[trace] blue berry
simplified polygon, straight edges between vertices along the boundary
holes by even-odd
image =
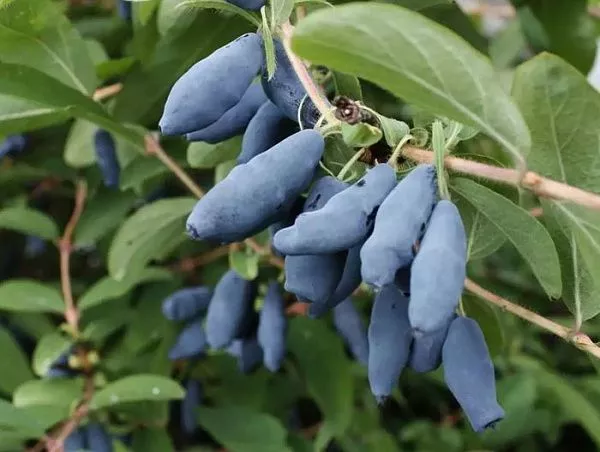
[[[238,38],[195,64],[181,77],[176,82],[169,93],[159,125],[163,135],[178,135],[190,133],[207,127],[215,122],[240,101],[256,75],[260,72],[263,62],[262,38],[255,33],[248,33]]]
[[[409,359],[409,355],[412,342],[412,333],[408,318],[408,300],[395,285],[388,285],[381,289],[375,298],[371,314],[371,318],[368,333],[369,350],[368,375],[371,390],[379,402],[383,401],[390,395]]]
[[[218,119],[215,122],[204,128],[185,135],[188,141],[202,141],[210,143],[217,143],[238,135],[244,132],[250,121],[259,109],[267,100],[261,85],[257,83],[253,83],[246,91],[240,101],[226,112]]]
[[[121,18],[127,21],[131,21],[132,17],[132,2],[127,0],[117,0],[118,4],[118,13]]]
[[[22,135],[10,135],[4,139],[4,141],[0,142],[0,159],[8,155],[15,154],[23,151],[27,143],[27,139]]]
[[[198,320],[186,326],[180,333],[175,343],[168,353],[169,360],[175,360],[186,359],[196,357],[201,355],[205,352],[207,343],[203,326],[201,320]]]
[[[464,317],[457,317],[451,322],[442,351],[442,359],[445,381],[450,390],[463,409],[473,429],[477,432],[481,432],[494,425],[504,417],[505,413],[497,401],[494,368],[483,334],[477,322],[472,319]]]
[[[242,140],[242,149],[237,159],[238,163],[246,163],[256,156],[264,152],[294,133],[298,131],[298,127],[296,123],[287,118],[279,108],[271,102],[267,100],[258,110],[248,124]]]
[[[77,428],[70,433],[65,439],[63,446],[65,452],[81,452],[86,449],[85,444],[85,439],[86,441],[84,430],[83,428]]]
[[[395,276],[398,270],[410,264],[414,257],[413,246],[420,237],[425,228],[436,200],[435,166],[422,164],[418,166],[395,187],[385,199],[378,210],[373,231],[361,250],[362,272],[362,277],[365,282],[379,288],[394,282]]]
[[[333,321],[336,329],[342,337],[344,341],[357,361],[366,366],[368,365],[369,355],[369,345],[367,337],[367,333],[363,322],[358,312],[354,306],[350,298],[346,298],[333,309]]]
[[[172,294],[163,301],[162,308],[162,312],[165,318],[174,321],[183,321],[191,319],[206,311],[209,305],[212,295],[212,291],[209,287],[199,286],[196,287],[180,289]]]
[[[310,128],[314,126],[319,117],[319,113],[313,102],[306,96],[306,92],[286,54],[283,44],[278,40],[274,40],[276,63],[276,70],[271,80],[268,80],[267,70],[263,70],[262,83],[267,97],[290,119],[294,121],[298,121],[298,111],[301,107],[301,113],[300,117],[303,128]]]
[[[281,289],[278,283],[274,281],[269,283],[268,288],[261,311],[257,334],[258,342],[264,353],[263,360],[265,367],[272,372],[277,372],[281,366],[286,352],[286,337],[287,321],[285,313],[285,303]]]
[[[265,0],[227,0],[228,2],[233,4],[241,8],[249,10],[258,10],[263,6],[265,5]]]
[[[186,383],[185,387],[186,391],[185,396],[181,403],[181,424],[183,429],[186,434],[191,435],[193,434],[197,427],[197,409],[201,402],[203,395],[202,386],[199,380],[193,379],[189,379]]]
[[[432,371],[438,368],[441,362],[441,355],[442,349],[448,330],[450,322],[439,329],[429,333],[415,332],[413,336],[413,343],[410,356],[409,366],[415,371],[419,373],[424,373]]]
[[[274,244],[276,248],[286,255],[331,253],[349,249],[358,244],[365,239],[372,229],[377,209],[381,203],[396,184],[395,172],[388,164],[379,164],[370,170],[363,178],[343,191],[334,196],[318,211],[303,213],[296,220],[295,224],[291,227],[280,230],[274,237]]]
[[[324,140],[320,134],[312,130],[304,130],[293,135],[256,157],[246,164],[239,165],[230,172],[227,177],[212,188],[196,205],[187,220],[187,233],[194,239],[217,240],[221,242],[232,242],[245,239],[283,217],[300,194],[309,184],[324,150]]]
[[[87,449],[93,452],[113,452],[113,446],[111,437],[102,425],[94,422],[87,424],[84,430],[87,441]]]
[[[98,130],[95,134],[94,139],[97,164],[101,172],[105,186],[111,188],[115,188],[119,186],[120,170],[119,161],[118,161],[115,142],[109,132],[102,130]]]
[[[238,334],[248,313],[249,306],[251,306],[256,294],[256,286],[254,282],[245,280],[234,271],[230,269],[221,279],[216,287],[208,309],[206,320],[206,335],[208,343],[212,349],[217,349],[224,348],[234,340]]]
[[[414,329],[423,332],[432,332],[442,327],[450,321],[458,304],[463,289],[466,273],[467,247],[465,230],[458,209],[451,201],[442,200],[435,206],[418,252],[412,264],[410,285],[411,299],[409,310],[410,323]]]
[[[228,353],[237,358],[240,372],[248,374],[257,369],[263,361],[263,352],[255,336],[249,338],[241,339],[237,339],[227,348]]]

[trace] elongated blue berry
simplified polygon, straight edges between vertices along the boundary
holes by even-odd
[[[25,255],[29,258],[34,258],[40,255],[46,250],[47,246],[46,241],[42,238],[37,236],[29,235],[26,237],[25,250]]]
[[[192,435],[196,429],[198,424],[196,411],[201,402],[203,393],[200,381],[193,379],[189,379],[186,383],[185,387],[186,391],[185,396],[181,403],[181,422],[184,432],[189,435]]]
[[[207,344],[205,332],[201,320],[198,320],[186,326],[180,333],[175,343],[168,353],[169,360],[175,360],[186,359],[196,357],[201,355],[205,352]]]
[[[238,359],[238,364],[240,371],[245,374],[249,374],[258,368],[263,361],[263,352],[255,336],[250,338],[240,339],[236,340],[235,346],[237,351],[236,352]]]
[[[267,100],[261,85],[258,83],[253,83],[246,91],[238,103],[231,108],[213,123],[206,127],[197,131],[187,134],[186,137],[189,141],[202,141],[210,143],[217,143],[238,135],[244,132],[250,121],[258,110]]]
[[[333,321],[336,329],[342,337],[355,359],[362,364],[368,366],[369,346],[365,326],[359,314],[350,298],[346,298],[333,309]]]
[[[343,273],[346,257],[346,251],[334,253],[285,256],[285,290],[294,294],[304,301],[323,303],[331,297],[339,283]],[[315,182],[304,205],[304,212],[312,212],[319,209],[336,194],[345,189],[346,184],[330,176],[326,176]]]
[[[63,444],[64,450],[66,452],[81,452],[86,450],[85,444],[86,440],[86,436],[83,428],[80,427],[72,431],[66,438]]]
[[[257,74],[261,69],[263,62],[262,38],[255,33],[248,33],[238,38],[192,66],[173,86],[165,104],[163,114],[159,123],[161,131],[164,135],[180,135],[190,133],[204,128],[215,122],[239,102]]]
[[[106,430],[102,425],[94,422],[88,424],[85,428],[85,433],[87,445],[87,449],[94,452],[112,452],[113,450],[112,440],[111,437]]]
[[[132,2],[127,0],[117,0],[118,13],[121,18],[127,21],[131,21],[132,17]]]
[[[237,159],[238,163],[246,163],[256,156],[264,152],[294,133],[298,131],[298,127],[296,123],[288,118],[278,107],[268,100],[258,110],[248,124],[242,140],[242,149]]]
[[[342,274],[333,294],[327,300],[315,302],[310,305],[308,313],[311,318],[319,318],[330,310],[334,308],[348,297],[360,286],[361,280],[361,271],[360,250],[363,243],[362,242],[350,249],[347,253]]]
[[[304,213],[297,217],[295,224],[291,227],[280,230],[274,237],[274,244],[276,248],[286,255],[331,253],[351,248],[365,239],[372,229],[378,207],[396,184],[395,172],[388,164],[379,164],[373,168],[361,179],[350,187],[331,198],[324,207],[317,211]]]
[[[254,282],[245,280],[234,271],[229,269],[220,280],[215,288],[214,293],[209,306],[206,318],[206,335],[208,343],[211,348],[218,349],[225,347],[232,342],[238,333],[248,312],[248,306],[252,304],[256,293],[256,287]]]
[[[442,351],[442,359],[445,382],[464,411],[472,427],[476,432],[480,432],[493,425],[504,417],[504,411],[497,401],[496,393],[494,367],[482,332],[477,322],[472,319],[459,316],[451,322]]]
[[[294,222],[298,215],[302,212],[305,200],[306,199],[300,196],[293,202],[291,207],[287,213],[282,219],[277,221],[273,223],[269,226],[269,232],[271,240],[271,248],[274,255],[281,257],[284,256],[273,246],[273,238],[276,233],[283,228],[291,226]]]
[[[414,335],[409,364],[410,368],[419,373],[424,373],[432,371],[438,368],[441,362],[442,347],[446,338],[450,321],[441,328],[432,332],[425,333],[417,332]]]
[[[319,113],[314,104],[306,95],[306,92],[286,54],[283,44],[278,40],[274,40],[276,59],[276,70],[271,80],[269,80],[266,71],[263,72],[262,83],[267,97],[290,119],[294,121],[298,121],[298,110],[301,108],[300,118],[303,128],[312,128],[319,118]]]
[[[217,240],[221,242],[232,242],[241,240],[263,229],[286,214],[297,197],[308,186],[324,150],[324,139],[318,132],[311,130],[303,130],[291,136],[247,163],[236,166],[225,178],[211,189],[196,205],[187,220],[187,232],[193,239]]]
[[[61,354],[51,365],[47,371],[45,377],[50,379],[59,378],[66,378],[73,377],[76,373],[69,366],[69,357],[71,353],[70,349]]]
[[[274,281],[269,283],[268,288],[261,311],[257,334],[258,342],[263,351],[263,362],[266,368],[272,372],[277,372],[282,364],[286,351],[286,337],[287,321],[285,313],[285,301],[280,287],[278,283]]]
[[[26,138],[22,135],[10,135],[4,139],[4,141],[0,142],[0,159],[10,154],[15,154],[21,152],[25,147],[27,143]]]
[[[163,301],[162,308],[163,315],[168,319],[174,321],[183,321],[191,319],[206,311],[209,305],[212,295],[212,291],[209,287],[199,286],[195,287],[181,289],[173,293]]]
[[[115,142],[109,132],[103,130],[99,130],[95,132],[94,141],[97,164],[102,174],[104,184],[106,187],[113,188],[118,187],[120,174],[120,168],[117,156]]]
[[[265,0],[227,0],[228,2],[233,4],[241,8],[249,10],[259,10],[265,4]]]
[[[412,327],[420,332],[432,332],[444,326],[452,317],[459,301],[463,289],[466,272],[466,237],[464,227],[458,210],[454,204],[449,201],[443,200],[438,203],[434,209],[418,252],[411,267],[411,280],[410,284],[411,300],[409,307],[409,316]]]
[[[379,288],[394,282],[396,272],[401,268],[410,264],[414,258],[413,247],[424,230],[436,200],[435,166],[422,164],[418,166],[413,170],[392,190],[382,203],[375,218],[375,223],[373,231],[361,250],[362,272],[362,277],[365,282]]]
[[[412,343],[412,333],[408,318],[408,299],[393,285],[388,285],[381,289],[375,298],[371,314],[371,318],[368,333],[369,352],[368,369],[368,378],[372,392],[380,403],[390,395],[409,359],[410,348]]]

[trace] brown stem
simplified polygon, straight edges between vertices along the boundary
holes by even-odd
[[[81,216],[84,206],[87,193],[87,183],[83,180],[79,180],[76,185],[75,204],[72,214],[65,228],[63,235],[59,240],[61,288],[65,305],[65,318],[75,336],[79,334],[79,314],[73,298],[70,276],[70,257],[72,249],[72,237],[76,226]]]
[[[121,91],[123,87],[122,83],[116,83],[111,85],[100,88],[94,91],[92,98],[96,101],[100,101],[113,96],[117,94]]]
[[[570,201],[593,209],[600,210],[600,195],[596,194],[559,182],[545,178],[534,172],[530,171],[526,172],[519,185],[520,176],[518,170],[498,167],[455,157],[449,156],[445,158],[445,167],[456,172],[484,178],[502,183],[525,188],[542,197],[563,201]],[[403,149],[403,156],[420,163],[434,163],[434,152],[406,145]]]
[[[572,330],[523,307],[513,303],[483,288],[470,279],[465,279],[465,288],[472,293],[510,313],[519,317],[571,343],[576,347],[600,359],[600,348],[586,334]]]
[[[220,258],[228,255],[229,251],[229,246],[222,246],[208,251],[196,257],[183,259],[179,262],[170,267],[175,271],[186,272],[190,272],[199,267],[210,263]]]

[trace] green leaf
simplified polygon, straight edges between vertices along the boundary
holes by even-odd
[[[511,21],[508,25],[495,36],[490,44],[490,57],[496,67],[501,68],[507,68],[512,66],[526,48],[527,44],[521,28],[520,20],[516,19]]]
[[[53,77],[85,94],[89,94],[95,89],[97,82],[92,61],[91,61],[86,43],[59,10],[58,5],[49,0],[29,0],[25,2],[14,1],[2,9],[0,16],[0,60],[6,63],[26,64]]]
[[[87,205],[76,227],[74,235],[74,242],[76,246],[83,246],[94,245],[102,238],[114,230],[122,223],[126,216],[133,206],[136,199],[135,193],[129,191],[125,192],[119,192],[112,190],[101,191],[93,197]]]
[[[297,317],[290,322],[289,346],[297,361],[300,369],[305,378],[308,389],[324,416],[324,427],[333,435],[342,435],[350,424],[353,413],[353,396],[354,378],[352,374],[350,362],[346,356],[343,345],[338,337],[321,322],[316,322],[310,319]]]
[[[65,146],[64,155],[64,160],[70,167],[77,168],[84,168],[94,164],[96,160],[94,140],[94,134],[98,129],[97,125],[85,120],[76,120],[71,127]]]
[[[13,395],[13,404],[17,407],[42,406],[54,406],[62,409],[65,417],[67,417],[70,409],[76,402],[80,400],[83,394],[84,381],[83,378],[71,378],[69,379],[53,379],[31,380],[23,384],[16,389]]]
[[[405,122],[390,118],[380,115],[378,115],[379,122],[382,130],[385,137],[386,143],[392,148],[396,147],[405,136],[410,133],[410,127]]]
[[[216,184],[225,178],[234,167],[237,166],[237,160],[228,160],[217,165],[215,169],[215,184]]]
[[[276,65],[276,57],[273,38],[271,30],[269,26],[268,20],[266,16],[266,11],[265,7],[261,7],[261,12],[262,22],[261,29],[265,56],[266,68],[267,72],[268,80],[271,80],[275,73]]]
[[[353,100],[362,101],[362,91],[360,83],[357,77],[351,75],[336,71],[332,71],[333,79],[335,87],[336,93],[339,96],[345,96]]]
[[[108,265],[109,273],[115,280],[123,280],[128,274],[140,272],[150,260],[167,251],[164,247],[168,244],[171,249],[185,239],[185,220],[191,211],[197,200],[189,197],[182,197],[156,201],[141,208],[128,218],[115,235],[108,254]],[[173,237],[181,237],[181,241],[173,243]]]
[[[144,183],[152,178],[169,174],[170,171],[162,162],[155,158],[151,158],[146,155],[139,155],[125,167],[122,169],[120,177],[120,186],[121,190],[133,190],[139,193],[143,192]],[[182,167],[187,167],[187,162],[185,159],[185,153],[179,152],[179,150],[175,150],[169,153],[172,158]]]
[[[178,399],[182,399],[185,394],[184,389],[176,382],[163,376],[146,374],[139,374],[125,377],[109,384],[94,395],[91,401],[90,407],[94,410],[115,406],[122,403],[145,401],[154,401]]]
[[[177,8],[191,7],[207,9],[213,9],[229,13],[235,14],[245,19],[252,24],[258,27],[262,24],[255,15],[235,5],[222,0],[187,0],[179,4]]]
[[[35,419],[29,416],[24,412],[6,401],[0,399],[0,430],[21,433],[28,437],[37,438],[45,434],[43,427],[36,422]]]
[[[286,441],[287,431],[275,417],[240,407],[217,408],[199,407],[198,412],[198,420],[201,426],[206,430],[221,444],[227,449],[232,452],[289,452]]]
[[[241,146],[241,137],[238,136],[217,144],[211,144],[203,142],[194,142],[189,145],[187,149],[187,161],[192,168],[213,168],[222,163],[234,159],[238,156]]]
[[[229,262],[231,269],[235,270],[240,276],[247,280],[254,280],[258,275],[260,257],[261,256],[248,247],[244,247],[238,250],[230,246],[229,258]]]
[[[504,347],[504,334],[496,311],[486,302],[473,295],[465,293],[462,297],[462,304],[467,316],[477,321],[483,332],[485,337],[485,341],[492,357],[500,355],[503,351]]]
[[[343,140],[348,146],[355,147],[368,147],[380,141],[383,136],[382,131],[378,128],[366,123],[350,124],[344,122],[341,125],[341,129]]]
[[[451,32],[438,24],[416,13],[396,6],[371,3],[336,6],[335,11],[323,9],[313,13],[299,23],[294,33],[293,48],[299,55],[317,64],[322,64],[370,81],[411,103],[437,114],[477,128],[499,143],[516,158],[522,154],[526,154],[530,145],[528,130],[519,112],[498,81],[488,60]]]
[[[70,118],[71,116],[69,107],[52,107],[39,103],[4,94],[0,94],[0,135],[7,135],[35,129],[37,129],[64,122]]]
[[[269,0],[270,11],[271,15],[271,20],[270,27],[274,30],[280,25],[287,21],[290,17],[294,8],[294,0]]]
[[[7,365],[4,366],[0,377],[0,389],[3,393],[10,394],[22,383],[33,378],[33,375],[29,366],[28,359],[18,343],[10,332],[3,328],[0,328],[0,354]]]
[[[352,158],[356,151],[345,143],[339,135],[328,136],[325,142],[325,152],[322,160],[324,165],[332,172],[337,175],[347,162]],[[352,167],[346,179],[357,180],[366,171],[367,165],[361,162],[356,162]]]
[[[58,227],[52,218],[45,214],[37,210],[25,207],[13,207],[0,210],[0,228],[15,230],[24,234],[36,236],[45,239],[52,240],[59,237]]]
[[[189,0],[164,0],[160,2],[158,9],[157,22],[158,31],[163,36],[181,29],[187,28],[194,20],[200,10],[190,5],[180,7],[179,5],[188,1]]]
[[[452,181],[452,188],[461,195],[484,216],[498,228],[515,247],[531,268],[534,274],[546,292],[551,296],[557,298],[561,295],[562,290],[560,265],[556,248],[547,230],[532,216],[525,210],[501,195],[469,179],[455,177]]]
[[[513,94],[519,105],[531,132],[533,144],[528,160],[530,168],[543,176],[600,194],[600,175],[596,169],[600,151],[600,137],[596,132],[600,124],[600,95],[577,70],[559,58],[549,54],[542,54],[517,68],[513,86]],[[597,214],[567,203],[544,202],[544,218],[551,228],[551,222],[561,226],[554,228],[554,238],[560,253],[564,291],[563,298],[573,312],[580,315],[583,321],[599,313],[600,276],[597,270],[600,259],[599,237],[596,230]]]
[[[457,193],[453,200],[459,209],[465,228],[467,235],[467,241],[468,260],[470,261],[484,258],[496,252],[506,241],[506,236],[484,215],[465,198]]]
[[[168,433],[164,428],[160,429],[154,428],[145,428],[143,429],[138,429],[133,433],[132,450],[135,452],[174,452],[175,450]]]
[[[541,25],[547,41],[548,51],[566,60],[584,74],[587,74],[592,67],[596,53],[596,47],[597,30],[592,16],[588,13],[586,0],[553,0],[551,6],[543,2],[529,0],[525,2],[528,8]]]
[[[121,280],[116,280],[108,276],[100,280],[87,291],[80,299],[78,303],[79,309],[83,311],[100,304],[120,297],[132,290],[135,286],[152,281],[169,280],[173,277],[170,272],[162,268],[143,268],[139,273],[130,272],[126,274],[125,278]]]
[[[49,312],[62,313],[64,309],[64,305],[61,294],[55,289],[33,280],[19,279],[13,279],[0,284],[0,310],[20,312]]]
[[[63,334],[59,332],[53,332],[43,336],[38,342],[33,354],[32,363],[33,369],[36,374],[41,377],[44,377],[54,362],[73,345],[73,341]]]
[[[0,79],[0,94],[6,94],[36,102],[46,107],[69,109],[72,115],[84,118],[103,128],[121,136],[139,147],[143,146],[143,138],[138,131],[129,128],[113,120],[98,103],[81,93],[34,69],[25,66],[0,62],[0,71],[3,75]]]

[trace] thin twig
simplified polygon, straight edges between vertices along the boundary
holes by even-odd
[[[467,174],[515,186],[520,186],[533,192],[538,196],[563,201],[570,201],[600,211],[600,195],[593,193],[559,182],[543,177],[537,173],[530,171],[526,172],[520,184],[518,170],[498,167],[447,155],[444,162],[445,167],[456,172]],[[406,145],[403,150],[403,156],[419,163],[432,163],[434,159],[434,152]]]
[[[123,88],[122,83],[117,83],[96,89],[92,97],[94,101],[100,101],[106,99],[115,95],[119,93]]]
[[[229,248],[227,245],[212,249],[200,255],[195,257],[182,259],[181,261],[171,266],[171,269],[175,271],[186,272],[190,272],[201,266],[206,265],[219,259],[229,254]]]
[[[79,180],[76,185],[75,204],[72,214],[65,228],[63,236],[59,239],[61,285],[63,297],[65,305],[65,319],[72,330],[73,334],[78,335],[79,331],[78,323],[79,319],[79,314],[74,301],[72,291],[70,276],[70,257],[72,249],[72,237],[76,226],[81,216],[84,206],[87,193],[87,183],[83,180]]]
[[[540,315],[523,307],[513,303],[483,288],[470,279],[465,279],[465,288],[472,293],[510,313],[519,317],[567,341],[576,347],[600,359],[600,348],[584,333],[572,330]]]

